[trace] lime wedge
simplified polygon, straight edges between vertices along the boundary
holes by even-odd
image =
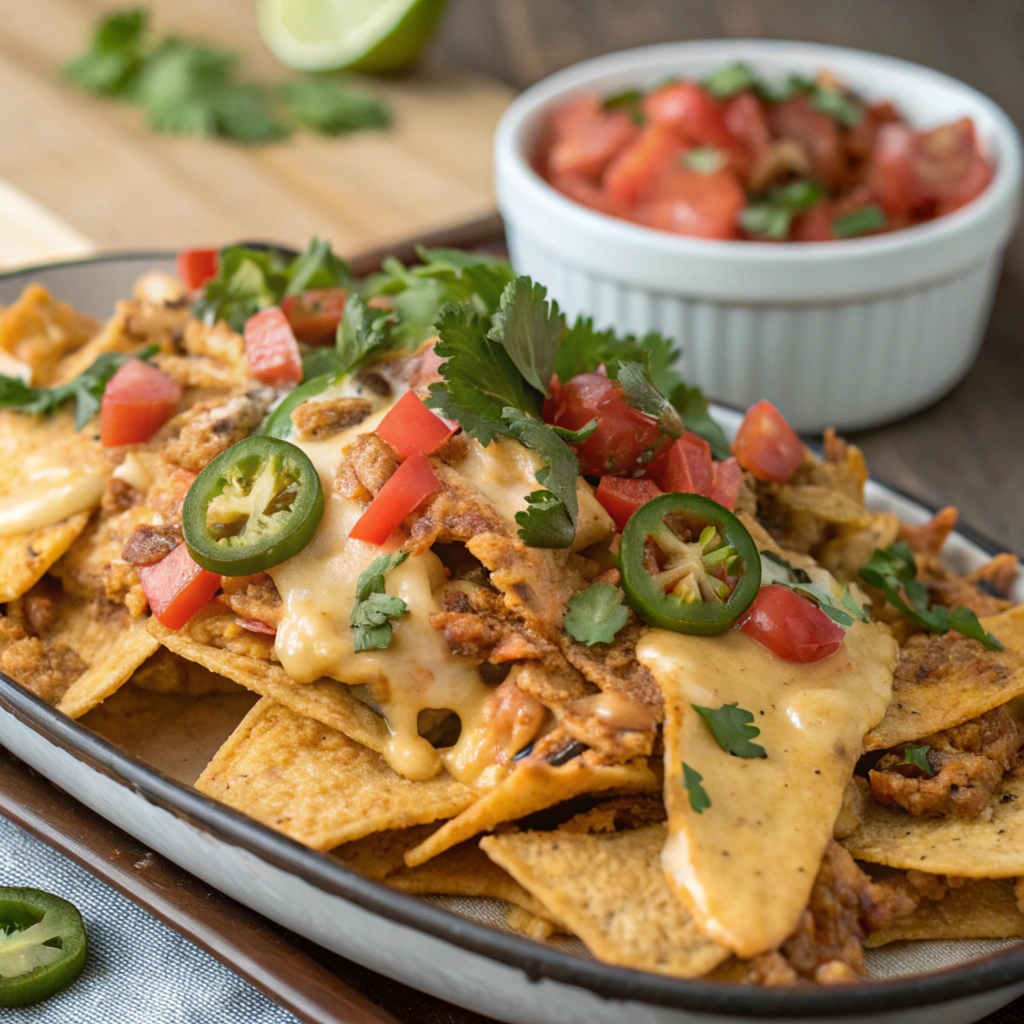
[[[427,42],[443,9],[445,0],[257,0],[257,22],[263,41],[279,60],[289,67],[303,71],[349,70],[369,72],[401,71],[415,61]]]

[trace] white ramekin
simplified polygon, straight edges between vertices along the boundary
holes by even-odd
[[[683,371],[718,401],[741,408],[768,396],[801,431],[817,431],[830,424],[847,430],[880,424],[929,404],[959,381],[974,360],[986,324],[1004,250],[1019,216],[1022,141],[1008,117],[988,98],[956,80],[920,65],[857,50],[794,42],[721,40],[664,44],[615,53],[571,67],[531,87],[509,106],[498,128],[495,144],[497,194],[514,267],[546,285],[568,315],[589,314],[601,325],[633,333],[658,330],[684,343]],[[926,224],[880,236],[823,243],[780,244],[692,239],[651,229],[597,213],[559,194],[534,171],[529,161],[546,113],[581,91],[608,93],[631,86],[649,87],[671,75],[696,78],[737,59],[748,62],[768,78],[828,69],[867,99],[893,98],[910,121],[925,128],[970,115],[995,166],[994,180],[981,196],[955,213]]]

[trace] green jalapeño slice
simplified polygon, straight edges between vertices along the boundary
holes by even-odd
[[[254,436],[242,440],[212,460],[192,483],[183,507],[183,532],[190,554],[199,565],[223,576],[241,576],[263,571],[299,553],[313,537],[323,513],[324,499],[317,471],[304,451],[284,440],[264,436]]]
[[[638,509],[630,519],[621,537],[620,556],[621,583],[632,608],[650,625],[697,635],[714,635],[729,629],[750,606],[760,587],[761,567],[759,552],[749,532],[732,512],[710,499],[695,494],[671,493],[655,498]]]
[[[85,964],[87,948],[86,934],[80,913],[71,903],[52,894],[29,888],[0,887],[0,1007],[21,1006],[38,1002],[74,981],[80,974]]]

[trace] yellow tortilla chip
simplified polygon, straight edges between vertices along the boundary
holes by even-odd
[[[860,826],[841,843],[859,860],[903,869],[973,878],[1002,878],[1024,876],[1024,773],[1007,777],[993,795],[988,809],[979,817],[967,820],[950,817],[913,817],[901,809],[866,801]]]
[[[90,512],[84,510],[54,525],[23,534],[5,537],[0,536],[0,603],[6,603],[27,593],[43,576],[59,558],[63,556],[82,533],[90,517]]]
[[[894,921],[888,928],[870,935],[866,941],[867,947],[876,947],[899,940],[934,940],[999,939],[1024,936],[1024,916],[1019,909],[1012,881],[1007,879],[978,879],[951,890],[939,901],[923,903],[912,915]]]
[[[1002,642],[1005,648],[1003,652],[989,651],[978,642],[968,640],[957,633],[914,635],[902,648],[894,682],[892,701],[883,720],[865,737],[865,751],[884,749],[959,725],[1011,700],[1024,693],[1024,604],[999,614],[981,619],[982,625]]]
[[[662,858],[669,881],[709,935],[744,958],[775,949],[798,927],[867,731],[881,719],[888,703],[897,647],[885,627],[856,622],[848,630],[842,647],[828,658],[808,665],[782,661],[738,630],[709,638],[651,629],[637,646],[637,658],[651,671],[665,695],[665,796],[670,836]],[[732,703],[750,714],[764,756],[733,757],[719,744],[697,706],[717,710]]]
[[[607,963],[682,977],[701,977],[729,956],[729,951],[708,938],[672,892],[661,868],[660,855],[668,834],[665,826],[654,825],[637,830],[614,833],[519,832],[485,837],[480,844],[483,850],[544,905],[548,914],[565,923],[599,959]]]
[[[345,844],[331,851],[331,855],[353,870],[365,877],[379,881],[405,866],[404,857],[406,852],[437,829],[437,824],[426,824],[398,830],[378,832]]]
[[[355,698],[345,684],[326,678],[307,684],[300,684],[291,679],[280,665],[197,642],[185,633],[168,630],[152,619],[149,629],[160,643],[175,653],[237,683],[302,715],[338,730],[358,743],[379,753],[383,751],[389,737],[386,723],[369,706]]]
[[[375,832],[421,824],[458,814],[478,798],[475,792],[444,774],[423,782],[412,782],[393,771],[380,755],[357,743],[344,734],[264,697],[259,701],[212,760],[195,784],[198,790],[313,848],[324,851]]]
[[[543,942],[550,938],[556,931],[561,930],[551,920],[544,916],[539,916],[532,913],[519,906],[512,905],[509,909],[506,920],[508,927],[536,941]]]
[[[130,620],[125,628],[121,629],[107,652],[92,664],[65,692],[57,706],[60,711],[72,718],[78,718],[94,708],[116,692],[131,676],[158,648],[158,642],[148,632],[145,619]]]
[[[639,760],[620,765],[594,765],[578,757],[561,766],[555,767],[543,762],[520,762],[503,781],[459,816],[448,822],[426,840],[407,853],[406,862],[411,868],[422,864],[459,843],[504,822],[516,820],[582,794],[614,789],[635,790],[650,790],[658,788],[658,780],[646,762]]]

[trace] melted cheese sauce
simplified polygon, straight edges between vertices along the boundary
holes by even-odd
[[[109,466],[98,464],[92,468],[82,464],[73,453],[55,446],[33,452],[25,457],[10,483],[7,496],[0,497],[0,537],[18,535],[54,525],[75,514],[93,508],[101,499],[110,471]]]
[[[856,622],[839,651],[820,662],[804,665],[783,661],[737,630],[710,639],[655,629],[648,630],[637,648],[638,659],[652,672],[665,694],[665,786],[670,835],[662,856],[667,878],[711,936],[743,958],[777,948],[795,929],[806,903],[866,732],[881,720],[889,702],[898,646],[884,627]],[[767,758],[744,759],[725,753],[692,705],[715,708],[735,702],[753,714]],[[699,815],[692,810],[683,781],[682,762],[699,772],[712,805]]]

